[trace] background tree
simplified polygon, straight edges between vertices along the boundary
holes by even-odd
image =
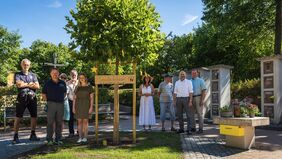
[[[281,54],[281,49],[282,27],[282,0],[275,0],[276,4],[276,8],[275,25],[275,39],[274,54]]]
[[[259,77],[259,64],[256,60],[256,58],[272,54],[274,43],[274,37],[275,1],[262,0],[252,1],[240,1],[232,0],[228,1],[208,0],[203,0],[204,7],[203,16],[204,23],[203,27],[207,30],[213,29],[215,41],[214,49],[211,53],[221,55],[221,56],[214,55],[219,58],[217,59],[226,64],[232,64],[234,67],[233,73],[234,73],[235,80],[245,79]],[[205,45],[198,45],[199,47],[194,48],[200,49],[201,46],[205,47]],[[200,33],[198,28],[196,31],[196,35]]]
[[[17,70],[17,66],[19,65],[19,55],[21,51],[20,50],[20,45],[21,41],[20,40],[21,36],[16,32],[10,32],[5,28],[1,26],[0,27],[0,67],[1,65],[0,72],[0,85],[5,85],[7,81],[7,76],[9,72],[13,72]]]
[[[32,45],[28,48],[23,49],[21,57],[23,58],[27,58],[31,60],[32,64],[31,70],[38,75],[38,77],[41,83],[45,81],[50,78],[49,71],[51,67],[52,66],[47,66],[43,63],[50,62],[48,63],[53,63],[53,54],[56,53],[57,55],[57,63],[66,65],[62,67],[59,67],[60,72],[64,72],[64,73],[68,74],[70,70],[74,68],[78,68],[80,72],[82,67],[83,66],[78,64],[82,62],[81,61],[77,61],[74,57],[75,56],[75,52],[70,50],[69,48],[61,43],[57,45],[56,45],[52,43],[40,40],[37,40],[32,43]]]

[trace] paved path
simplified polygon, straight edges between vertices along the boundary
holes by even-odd
[[[282,154],[282,131],[276,131],[257,129],[256,132],[256,144],[253,149],[248,151],[229,147],[225,146],[224,136],[217,135],[219,131],[218,126],[214,125],[205,125],[205,130],[204,134],[198,135],[196,134],[188,136],[185,134],[181,134],[182,146],[184,153],[185,159],[204,159],[221,158],[244,159],[277,159],[281,158]]]
[[[218,135],[218,126],[214,125],[205,125],[205,129],[204,134],[198,135],[196,134],[189,136],[185,134],[181,134],[182,145],[185,159],[227,158],[242,159],[257,159],[261,158],[266,159],[277,159],[281,158],[282,154],[282,131],[276,131],[257,129],[256,132],[256,146],[254,149],[247,151],[226,147],[223,136]],[[41,146],[44,144],[46,133],[46,127],[42,127],[37,130],[37,134],[42,140],[38,142],[32,142],[28,140],[30,134],[30,130],[21,130],[19,136],[22,142],[22,143],[14,145],[10,143],[13,135],[12,131],[6,133],[0,132],[0,159],[5,159]],[[132,120],[131,116],[123,116],[122,114],[120,121],[120,130],[125,131],[132,131]],[[99,124],[99,131],[112,131],[113,125],[113,121],[104,121]],[[152,127],[153,131],[160,131],[160,124]],[[90,131],[94,131],[94,123],[90,123]],[[137,131],[141,131],[142,127],[137,125]],[[166,127],[169,128],[170,127],[169,122],[166,122]],[[66,137],[67,131],[65,128],[64,133]]]

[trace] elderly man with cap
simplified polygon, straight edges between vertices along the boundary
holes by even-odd
[[[160,104],[160,119],[162,123],[162,131],[165,131],[165,127],[164,125],[166,117],[166,112],[167,108],[169,110],[171,125],[171,131],[175,131],[174,126],[173,128],[175,117],[175,110],[173,104],[173,84],[171,83],[172,81],[172,75],[168,73],[166,74],[164,74],[164,81],[160,83],[158,89],[158,93]]]

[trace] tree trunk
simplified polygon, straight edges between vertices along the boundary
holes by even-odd
[[[276,10],[275,27],[275,39],[274,54],[279,55],[277,54],[281,54],[281,39],[282,35],[281,34],[282,26],[281,21],[282,23],[282,7],[281,9],[282,5],[282,0],[275,0],[276,2]]]

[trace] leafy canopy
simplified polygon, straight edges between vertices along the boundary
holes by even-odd
[[[106,62],[110,59],[115,58],[122,61],[140,60],[142,59],[150,62],[151,64],[157,57],[156,51],[163,45],[163,36],[159,29],[161,23],[159,19],[160,15],[155,11],[155,7],[147,0],[79,0],[76,6],[76,10],[70,10],[71,17],[66,17],[67,23],[65,27],[66,31],[71,35],[72,42],[71,43],[72,48],[81,48],[80,56],[82,59],[102,62]]]

